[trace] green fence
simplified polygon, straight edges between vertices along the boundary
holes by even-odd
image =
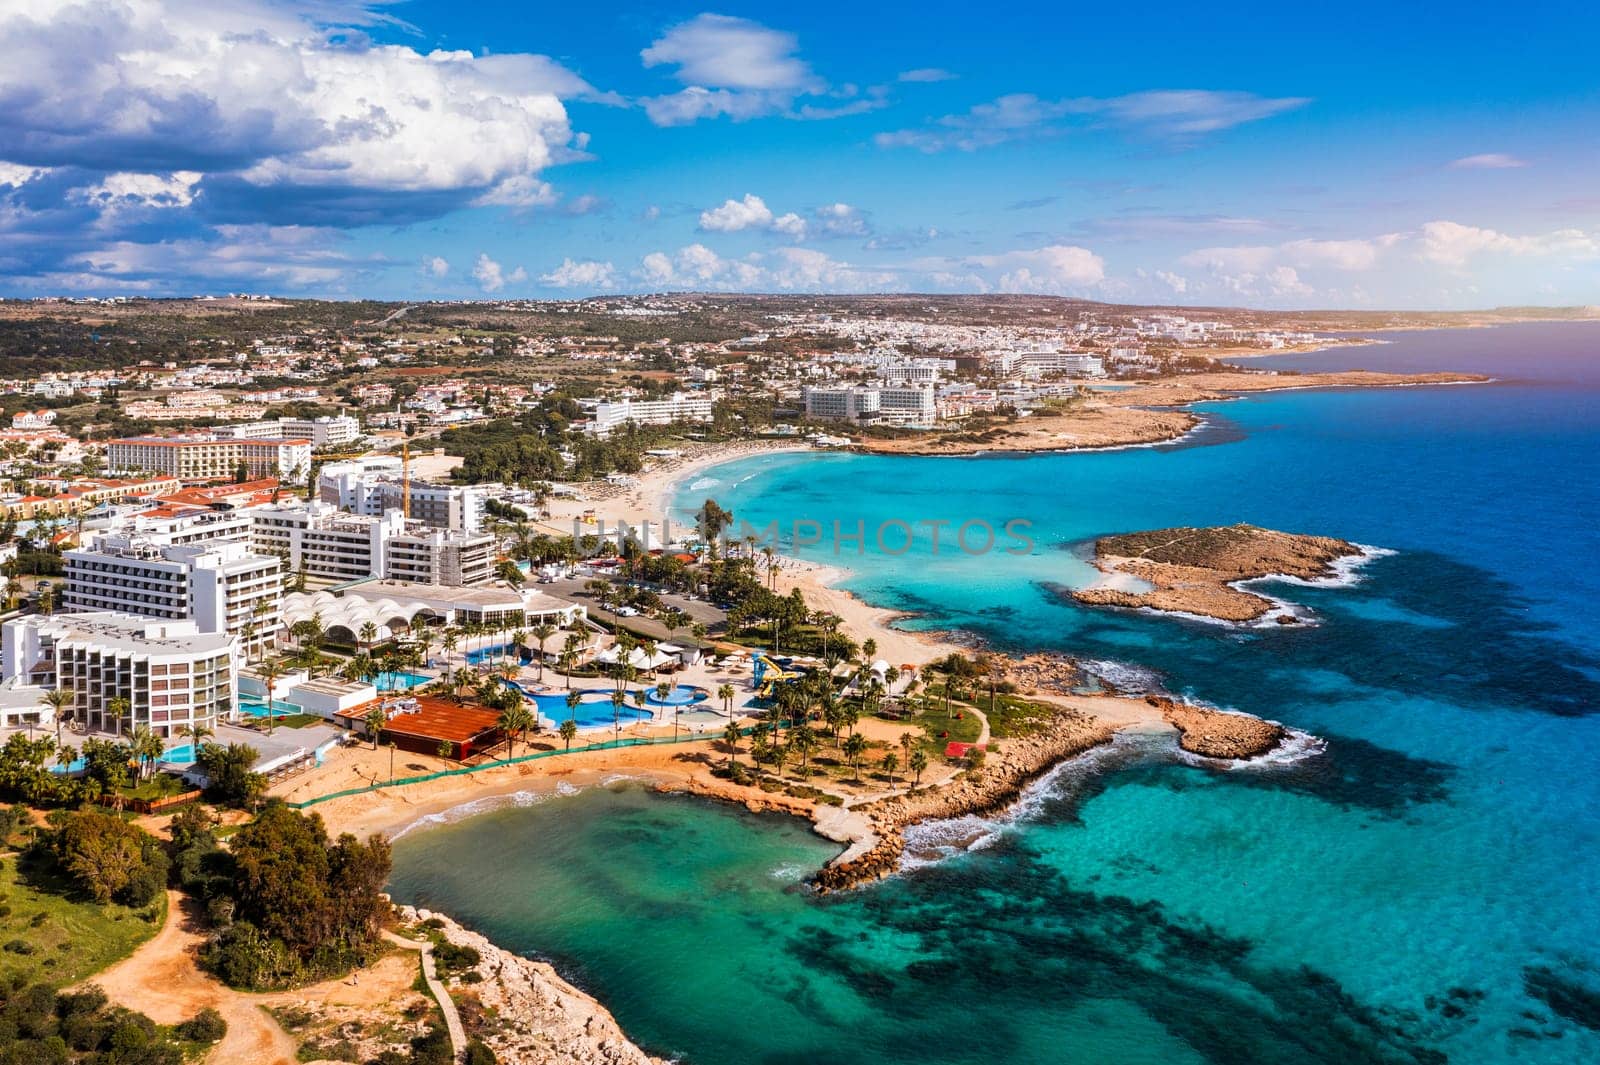
[[[722,732],[712,733],[687,733],[676,737],[636,738],[616,739],[569,749],[542,750],[511,758],[499,759],[477,765],[439,771],[427,774],[393,779],[357,788],[346,789],[298,802],[286,803],[292,808],[303,809],[336,799],[363,794],[382,789],[405,786],[444,778],[467,775],[487,770],[558,756],[631,747],[706,741],[721,739]],[[741,736],[749,735],[752,729],[741,729]]]

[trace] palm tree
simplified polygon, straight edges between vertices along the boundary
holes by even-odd
[[[580,705],[582,698],[581,693],[578,692],[568,691],[565,697],[565,702],[569,712],[569,717],[575,722],[576,709]]]
[[[777,776],[781,779],[784,766],[791,753],[789,745],[778,744],[774,743],[771,748],[771,752]]]
[[[810,756],[817,746],[817,741],[815,733],[808,724],[802,724],[792,729],[790,741],[801,757],[801,776],[807,775]]]
[[[620,742],[620,717],[621,709],[625,705],[626,697],[620,689],[612,692],[610,697],[613,708],[614,724],[614,739]]]
[[[731,684],[724,683],[717,690],[716,694],[718,698],[722,700],[726,714],[732,721],[732,703],[737,693]]]
[[[162,741],[147,724],[138,724],[133,730],[123,733],[129,740],[130,753],[138,764],[138,778],[142,780],[147,776],[155,761],[160,758],[165,749]]]
[[[852,733],[845,742],[843,746],[844,753],[853,766],[856,782],[860,783],[860,761],[867,748],[867,739],[859,733]]]
[[[445,628],[441,641],[441,646],[445,656],[445,667],[447,676],[451,673],[450,656],[459,644],[460,635],[455,627]]]
[[[178,729],[180,735],[189,736],[193,750],[197,752],[207,737],[214,735],[214,730],[201,723],[196,722],[183,726]]]
[[[928,759],[925,752],[919,749],[911,753],[909,765],[914,775],[914,788],[920,785],[920,776],[927,766]]]
[[[113,698],[107,702],[106,707],[113,719],[113,728],[120,732],[125,728],[124,724],[125,720],[131,723],[131,716],[132,708],[131,703],[127,698],[119,696]]]
[[[499,717],[498,726],[507,737],[510,756],[515,757],[514,737],[525,736],[526,732],[535,722],[523,700],[519,697],[514,703],[510,703],[503,708]]]
[[[375,623],[370,620],[362,623],[359,629],[359,637],[363,646],[363,650],[369,652],[374,645],[378,634],[378,629]]]
[[[71,716],[70,711],[75,704],[76,694],[71,688],[62,687],[44,691],[40,697],[40,705],[52,708],[57,747],[61,746],[61,731],[64,718]]]
[[[387,722],[387,714],[380,704],[374,707],[368,711],[364,718],[364,723],[373,744],[373,751],[377,750],[381,733]]]
[[[440,758],[447,760],[451,758],[454,750],[454,744],[449,741],[441,741],[437,749],[437,753]]]
[[[891,750],[885,754],[880,763],[880,767],[882,771],[888,778],[891,784],[895,782],[895,773],[899,767],[898,756]]]
[[[741,734],[737,725],[730,723],[724,731],[723,738],[729,752],[729,770],[731,774],[737,762],[737,756]]]
[[[542,683],[545,664],[545,651],[546,641],[557,633],[556,627],[542,622],[531,629],[531,636],[536,640],[539,651],[539,665],[538,679]]]
[[[559,727],[559,733],[564,742],[566,751],[570,751],[571,743],[576,736],[578,731],[578,726],[574,719],[570,718],[562,721]]]

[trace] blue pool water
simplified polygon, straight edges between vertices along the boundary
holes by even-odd
[[[511,644],[498,644],[489,646],[474,648],[466,652],[464,656],[467,663],[474,665],[478,665],[488,662],[498,662],[512,655],[513,649]],[[531,656],[519,652],[519,660],[525,663],[531,660]]]
[[[406,671],[380,671],[372,680],[376,689],[381,692],[400,691],[405,691],[428,682],[433,678],[425,674]]]
[[[192,765],[196,760],[195,746],[191,743],[172,747],[165,750],[160,762],[182,766]]]
[[[647,690],[646,701],[653,706],[678,707],[687,706],[706,701],[711,695],[706,689],[695,686],[679,684],[673,687],[664,698],[653,689]]]
[[[1600,324],[1389,334],[1390,344],[1274,360],[1285,366],[1481,370],[1502,378],[1492,386],[1289,393],[1204,405],[1208,425],[1183,445],[1086,454],[930,459],[829,455],[762,456],[711,469],[677,495],[681,512],[711,497],[755,524],[804,518],[830,525],[1027,520],[1032,547],[1017,555],[932,552],[924,534],[906,557],[808,547],[807,556],[852,570],[848,587],[871,602],[918,615],[913,627],[967,630],[1003,648],[1055,647],[1094,661],[1128,685],[1156,682],[1199,699],[1261,713],[1322,738],[1323,752],[1288,764],[1225,771],[1184,763],[1167,745],[1127,742],[1053,774],[1016,820],[927,827],[911,840],[916,856],[951,855],[864,890],[815,900],[792,889],[826,849],[806,833],[705,804],[599,791],[404,836],[396,847],[396,895],[455,913],[515,949],[548,955],[610,1006],[632,1037],[692,1065],[836,1063],[1337,1063],[1586,1065],[1600,1059],[1600,838],[1600,568]],[[1260,631],[1081,607],[1060,593],[1092,575],[1073,547],[1108,532],[1243,521],[1387,547],[1352,587],[1269,587],[1316,612],[1319,626]],[[470,872],[489,839],[522,862],[504,882]]]
[[[550,693],[531,693],[517,684],[511,683],[535,703],[538,713],[548,727],[554,727],[569,719],[575,720],[580,728],[586,729],[615,726],[615,715],[611,697],[612,689],[579,689],[580,701],[576,708],[569,708],[566,701],[566,692]],[[626,704],[620,710],[620,720],[624,726],[651,715],[651,709],[641,710],[634,700],[633,689],[629,693]]]
[[[238,707],[240,712],[248,717],[263,718],[268,715],[268,701],[262,696],[250,693],[240,692],[238,696]],[[302,707],[280,700],[271,700],[271,711],[274,717],[279,717],[303,713]]]

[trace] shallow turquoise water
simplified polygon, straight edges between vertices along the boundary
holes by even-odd
[[[449,910],[515,948],[550,956],[605,1000],[637,1040],[700,1065],[809,1062],[1591,1062],[1600,1059],[1600,781],[1593,770],[1600,739],[1600,505],[1600,326],[1534,326],[1399,336],[1386,348],[1326,352],[1288,365],[1484,369],[1506,379],[1495,386],[1285,394],[1207,406],[1212,421],[1187,446],[1077,455],[935,460],[834,456],[764,457],[719,468],[679,496],[688,509],[709,494],[752,521],[865,523],[1028,519],[1036,546],[1025,555],[930,554],[925,538],[908,557],[809,555],[853,569],[851,587],[874,601],[921,613],[920,625],[971,630],[1001,646],[1056,646],[1216,703],[1260,712],[1322,737],[1326,749],[1293,764],[1225,772],[1183,764],[1169,751],[1126,744],[1055,776],[1016,823],[952,829],[952,844],[983,833],[984,846],[849,896],[812,901],[791,883],[832,851],[795,824],[636,792],[590,793],[409,834],[397,845],[396,893]],[[1342,536],[1397,552],[1372,562],[1352,588],[1270,587],[1316,613],[1315,628],[1252,630],[1074,607],[1057,590],[1087,578],[1071,547],[1101,532],[1239,521]]]

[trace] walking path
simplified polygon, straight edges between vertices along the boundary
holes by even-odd
[[[455,1004],[443,983],[438,979],[436,963],[433,955],[434,945],[431,940],[417,941],[399,935],[391,931],[385,931],[385,937],[391,942],[405,949],[420,951],[424,981],[430,992],[438,1003],[443,1014],[451,1043],[454,1059],[459,1061],[465,1052],[467,1042],[463,1026]]]
[[[296,1065],[298,1045],[261,1006],[264,997],[235,992],[198,968],[197,955],[206,938],[184,911],[184,895],[169,890],[167,920],[160,932],[126,959],[86,981],[99,985],[113,1002],[144,1013],[160,1024],[173,1024],[189,1019],[206,1006],[217,1010],[228,1024],[225,1036],[211,1050],[205,1060],[216,1065],[246,1061],[252,1065]]]

